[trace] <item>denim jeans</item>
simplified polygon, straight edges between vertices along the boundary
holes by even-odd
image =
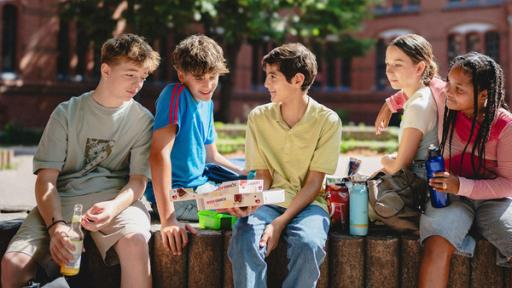
[[[450,194],[450,205],[443,208],[434,208],[428,202],[426,212],[420,217],[420,244],[429,237],[435,235],[441,236],[450,242],[457,250],[457,254],[473,257],[476,241],[469,233],[472,226],[475,225],[476,231],[496,247],[496,265],[504,267],[512,267],[511,261],[512,257],[512,200],[508,198],[485,200],[474,200],[464,197]]]
[[[329,217],[326,211],[315,205],[309,205],[296,215],[282,232],[281,236],[287,243],[288,273],[282,287],[315,287],[320,275],[320,266],[326,255],[324,248],[329,228]],[[267,287],[266,278],[267,265],[265,261],[266,247],[259,247],[259,241],[267,224],[269,224],[276,218],[285,212],[286,208],[270,205],[266,205],[259,208],[250,216],[239,219],[234,229],[228,251],[228,255],[232,263],[235,287]]]

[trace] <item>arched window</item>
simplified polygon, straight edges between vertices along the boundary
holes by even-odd
[[[252,49],[251,62],[251,84],[254,89],[263,89],[265,78],[265,73],[262,68],[262,60],[265,55],[269,52],[272,46],[268,41],[264,40],[251,40],[250,43]]]
[[[170,64],[170,55],[169,50],[170,50],[168,41],[166,36],[162,36],[159,40],[159,52],[161,56],[161,65],[159,65],[158,72],[158,79],[161,81],[165,81],[169,79],[169,74],[170,67],[172,67]]]
[[[403,4],[404,6],[404,1],[402,0],[392,0],[392,11],[395,12],[400,12],[402,9]]]
[[[485,54],[492,58],[497,62],[499,63],[500,59],[499,49],[500,43],[500,37],[498,32],[492,31],[490,31],[485,34]]]
[[[460,39],[460,35],[454,34],[452,34],[448,36],[448,63],[451,63],[454,58],[458,55],[461,54]]]
[[[330,91],[345,90],[349,90],[351,83],[351,65],[352,59],[349,57],[344,57],[339,46],[340,44],[337,39],[337,37],[328,36],[327,43],[313,43],[312,45],[314,53],[316,56],[318,67],[318,73],[312,86],[317,89],[322,89]]]
[[[497,28],[492,24],[481,22],[470,22],[458,25],[454,27],[449,31],[448,42],[448,59],[450,63],[455,56],[473,51],[489,54],[490,53],[494,55],[490,57],[499,57],[498,53],[499,51],[499,38],[498,33],[494,34]]]
[[[17,27],[17,7],[9,4],[4,6],[2,13],[3,24],[2,39],[2,72],[16,72],[16,49],[17,45],[16,41]]]
[[[376,45],[376,82],[375,80],[377,90],[383,90],[387,87],[386,66],[385,61],[385,57],[386,45],[384,40],[383,39],[379,39]]]
[[[469,52],[474,51],[481,52],[480,49],[480,44],[481,40],[479,35],[476,33],[470,33],[466,35],[466,51]]]
[[[335,48],[336,43],[328,42],[326,45],[325,53],[322,55],[325,57],[319,57],[319,63],[321,58],[326,62],[325,72],[326,84],[327,88],[332,90],[337,88],[338,83],[337,82],[337,67],[339,63],[339,58],[337,54],[336,47]]]
[[[252,52],[251,67],[251,83],[254,88],[255,88],[263,84],[264,79],[261,79],[261,54],[262,46],[260,41],[254,41],[252,42],[251,43]]]
[[[341,88],[345,90],[346,89],[350,89],[351,85],[351,78],[352,58],[344,57],[343,57],[341,63]]]
[[[70,54],[69,35],[69,23],[61,19],[59,24],[58,41],[58,47],[57,70],[57,80],[66,80],[69,75]]]
[[[89,45],[85,31],[80,23],[77,23],[76,32],[76,42],[75,47],[77,60],[75,68],[75,72],[74,81],[84,81],[85,79],[86,72],[87,52],[88,48],[89,50]]]
[[[316,76],[315,80],[311,86],[312,89],[316,89],[320,88],[326,84],[325,81],[326,71],[324,71],[323,59],[320,57],[317,58],[317,62],[318,68],[317,66],[318,71],[317,78]],[[324,52],[321,45],[319,43],[315,42],[314,42],[311,47],[314,55],[323,55]]]

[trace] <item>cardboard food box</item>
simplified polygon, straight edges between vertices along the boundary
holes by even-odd
[[[198,210],[221,209],[237,207],[241,207],[281,203],[285,201],[285,193],[283,189],[272,189],[259,192],[249,193],[227,193],[223,195],[208,195],[208,193],[197,199]]]
[[[178,201],[193,200],[197,199],[198,194],[194,192],[195,191],[191,188],[175,188],[177,189],[172,189],[170,195],[171,201]]]
[[[285,192],[281,189],[276,189],[263,191],[263,180],[238,180],[225,182],[219,185],[217,189],[211,192],[201,194],[195,193],[193,189],[187,188],[182,188],[172,189],[170,194],[172,202],[173,201],[197,200],[198,210],[217,209],[251,206],[280,203],[285,201]]]
[[[263,180],[241,180],[229,181],[221,183],[217,188],[211,192],[207,193],[197,193],[191,188],[180,188],[172,189],[170,195],[172,201],[176,201],[195,200],[202,196],[207,194],[211,196],[217,195],[219,196],[227,194],[244,193],[250,193],[259,192],[263,191]]]
[[[259,192],[263,191],[263,180],[255,179],[251,180],[239,180],[224,182],[220,184],[215,192],[219,192],[222,194],[229,194],[250,193]]]

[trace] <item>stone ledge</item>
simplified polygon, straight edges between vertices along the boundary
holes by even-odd
[[[316,287],[416,287],[421,250],[417,237],[406,235],[398,235],[376,230],[366,237],[357,237],[335,233],[330,233],[327,245],[328,255],[321,267],[321,277]],[[163,247],[158,226],[154,226],[154,230],[150,242],[150,248],[154,287],[233,287],[231,266],[226,254],[227,248],[231,235],[230,231],[225,232],[202,230],[195,236],[191,236],[191,241],[181,256],[171,256]],[[508,270],[495,266],[495,249],[487,240],[478,240],[474,258],[468,258],[456,255],[452,261],[449,287],[508,287]],[[85,243],[86,254],[82,257],[82,269],[79,275],[68,280],[74,287],[119,287],[120,273],[119,266],[105,267],[91,239],[87,237]],[[286,245],[282,242],[268,259],[268,287],[280,287],[287,272]],[[8,243],[21,224],[22,219],[0,222],[0,255],[3,255]]]

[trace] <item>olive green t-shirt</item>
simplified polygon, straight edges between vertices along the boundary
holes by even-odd
[[[337,165],[341,139],[341,121],[337,114],[309,97],[308,104],[304,115],[291,129],[282,118],[279,104],[271,103],[259,106],[252,110],[248,117],[246,137],[246,170],[268,170],[273,177],[272,188],[280,188],[285,190],[286,201],[279,205],[286,208],[304,185],[309,171],[315,171],[330,174],[334,173]],[[326,202],[323,196],[319,194],[313,203],[327,210]]]
[[[132,100],[117,108],[106,108],[97,103],[92,97],[92,91],[80,95],[58,105],[52,113],[44,131],[33,161],[33,172],[46,168],[57,169],[60,173],[57,180],[57,189],[61,197],[68,197],[100,192],[117,192],[127,184],[130,175],[141,175],[149,177],[148,161],[153,117],[149,111],[136,101]]]

